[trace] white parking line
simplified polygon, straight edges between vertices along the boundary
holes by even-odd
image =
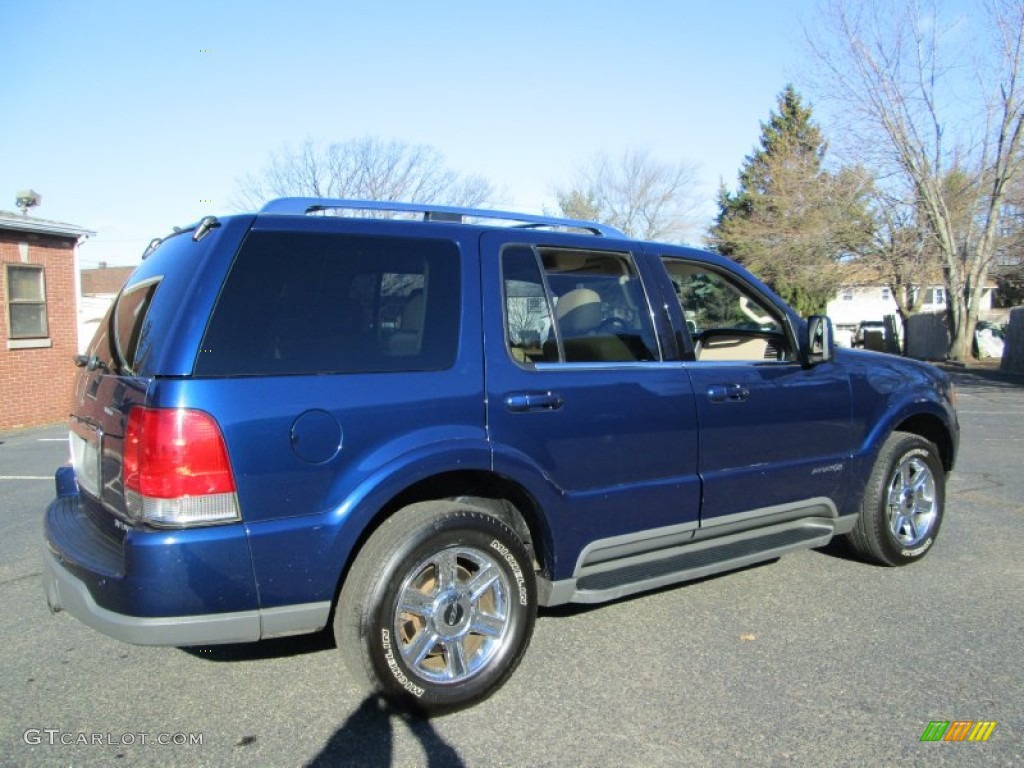
[[[34,476],[27,475],[23,476],[0,476],[0,481],[6,480],[23,481],[42,481],[53,480],[53,478],[48,476]]]
[[[1024,415],[1024,411],[991,410],[966,410],[958,409],[957,413],[961,415],[967,414],[976,415],[996,415],[1003,416]]]

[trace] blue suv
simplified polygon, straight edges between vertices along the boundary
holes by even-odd
[[[842,535],[865,561],[900,566],[924,557],[936,541],[959,440],[953,385],[936,367],[891,356],[834,347],[828,317],[803,319],[752,275],[720,255],[673,245],[636,241],[599,224],[514,213],[407,204],[291,198],[268,203],[259,213],[205,219],[152,244],[79,363],[69,437],[73,464],[56,473],[57,496],[45,513],[45,589],[48,603],[106,634],[132,643],[183,646],[252,641],[331,627],[346,665],[366,687],[426,713],[454,709],[487,697],[511,675],[528,646],[538,606],[607,601],[827,544]]]

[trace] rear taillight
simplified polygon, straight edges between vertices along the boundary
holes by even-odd
[[[205,412],[183,409],[159,409],[136,407],[130,411],[125,436],[123,461],[125,498],[129,513],[149,524],[174,527],[230,522],[240,520],[235,484],[224,440],[217,422]]]

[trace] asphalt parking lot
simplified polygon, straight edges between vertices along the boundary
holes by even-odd
[[[1024,381],[989,373],[954,373],[960,386],[961,457],[949,486],[947,517],[930,557],[910,568],[883,569],[854,562],[838,547],[792,555],[766,565],[603,606],[543,611],[524,663],[503,690],[473,709],[429,721],[411,720],[357,693],[327,637],[286,638],[262,644],[199,649],[134,647],[106,638],[64,615],[50,615],[41,589],[39,553],[42,511],[53,495],[52,473],[67,451],[61,426],[0,435],[0,721],[3,725],[0,765],[296,766],[300,765],[639,766],[1024,765],[1024,573],[1020,549],[1024,536]],[[995,722],[986,742],[921,742],[931,721]]]

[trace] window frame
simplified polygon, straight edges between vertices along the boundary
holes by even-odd
[[[111,341],[111,357],[115,362],[116,370],[126,375],[135,375],[140,351],[148,334],[147,317],[163,277],[157,276],[122,288],[114,303],[108,319],[109,325],[108,333]],[[128,331],[128,338],[122,338],[124,331]],[[124,313],[130,313],[130,317]]]
[[[7,262],[5,266],[5,298],[7,305],[8,340],[16,344],[44,341],[50,339],[49,328],[49,316],[46,283],[45,269],[43,265],[16,262]],[[14,321],[12,310],[16,306],[42,306],[43,333],[19,334],[15,332]],[[16,269],[29,270],[37,273],[38,277],[39,290],[41,298],[37,299],[27,299],[13,298],[11,289],[12,285],[11,272]]]
[[[629,249],[594,248],[525,242],[506,242],[501,246],[499,263],[502,297],[502,321],[506,354],[515,365],[528,370],[563,370],[569,368],[605,368],[610,366],[659,365],[666,361],[666,350],[657,325],[651,291],[644,278],[640,255]],[[647,320],[640,320],[654,345],[651,351],[655,357],[650,360],[609,360],[567,361],[564,343],[556,312],[556,292],[550,284],[550,275],[544,264],[543,254],[545,250],[564,252],[575,252],[616,259],[625,265],[630,272],[630,279],[636,280],[642,296],[643,307],[638,310]],[[550,327],[550,340],[557,346],[559,360],[521,360],[513,353],[512,332],[509,321],[509,302],[511,298],[525,298],[529,301],[542,301]],[[530,250],[538,272],[543,296],[519,297],[510,296],[508,291],[509,283],[505,273],[504,253],[512,248],[524,248]]]
[[[657,259],[665,272],[671,291],[671,298],[676,300],[683,323],[682,327],[690,346],[685,352],[684,362],[705,365],[791,365],[800,363],[800,344],[790,313],[756,286],[741,275],[712,263],[662,252]],[[762,337],[770,333],[776,333],[784,338],[788,356],[783,359],[718,360],[714,359],[701,360],[697,358],[698,344],[686,318],[686,308],[675,289],[669,264],[684,264],[706,273],[714,274],[740,295],[753,300],[765,310],[769,312],[780,326],[780,332],[757,331],[734,328],[708,329],[734,333],[739,336]]]

